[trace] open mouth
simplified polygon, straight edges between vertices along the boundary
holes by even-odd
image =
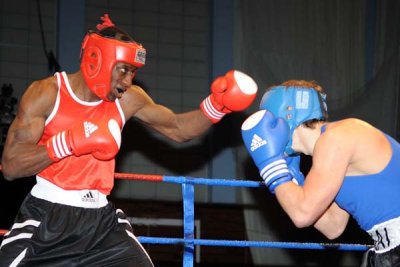
[[[119,94],[125,93],[123,92],[125,91],[121,88],[116,88]]]

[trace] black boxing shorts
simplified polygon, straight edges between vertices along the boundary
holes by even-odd
[[[24,201],[9,232],[4,236],[0,249],[0,266],[73,266],[96,267],[105,266],[109,267],[113,266],[117,267],[134,266],[152,267],[153,265],[148,255],[133,233],[133,229],[127,220],[125,214],[120,210],[115,208],[110,202],[102,208],[84,208],[55,203],[35,197],[29,194]]]
[[[368,250],[365,255],[365,259],[364,259],[362,264],[361,267],[400,267],[400,246],[398,246],[386,252],[382,253],[377,253],[372,249]]]

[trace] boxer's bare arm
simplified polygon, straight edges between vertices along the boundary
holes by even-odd
[[[353,146],[351,145],[355,137],[349,137],[345,131],[326,131],[319,139],[314,148],[313,161],[312,166],[305,179],[304,187],[300,187],[292,183],[287,183],[282,185],[277,188],[276,193],[278,200],[282,207],[298,228],[314,225],[317,221],[333,203],[342,183],[353,154]]]
[[[318,220],[314,225],[314,227],[329,239],[334,239],[339,237],[344,231],[348,223],[350,216],[347,212],[339,207],[336,203],[332,203],[332,204]]]
[[[10,126],[4,148],[2,158],[2,171],[5,179],[12,180],[33,175],[37,173],[52,163],[46,151],[45,146],[37,144],[43,132],[45,124],[45,120],[53,108],[57,93],[57,86],[53,77],[44,80],[33,82],[28,88],[21,99],[16,117]]]
[[[177,142],[185,142],[200,135],[210,128],[212,123],[203,113],[200,109],[194,110],[189,112],[177,114],[168,108],[164,106],[154,103],[154,102],[143,89],[137,86],[132,86],[132,88],[126,92],[120,100],[124,112],[127,119],[134,117],[144,124],[152,128],[171,139]]]
[[[234,111],[241,111],[247,108],[255,100],[257,89],[257,85],[251,77],[239,71],[231,71],[227,72],[224,76],[217,77],[211,85],[211,94],[202,101],[200,105],[200,109],[178,114],[164,106],[156,104],[139,86],[132,86],[125,93],[121,99],[121,103],[124,111],[127,118],[135,117],[145,124],[173,140],[180,142],[185,142],[201,135],[214,123],[218,123],[225,115]]]
[[[204,116],[200,109],[184,113],[178,114],[163,106],[156,104],[150,104],[143,107],[143,109],[137,114],[139,119],[145,124],[173,140],[177,142],[183,142],[188,141],[203,134],[212,124],[210,120]]]

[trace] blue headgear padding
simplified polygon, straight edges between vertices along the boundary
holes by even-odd
[[[284,119],[288,122],[290,129],[290,135],[291,137],[286,147],[285,152],[289,155],[296,153],[291,147],[292,145],[292,134],[297,127],[304,122],[313,119],[327,120],[328,116],[327,112],[326,95],[317,91],[313,88],[292,86],[274,86],[264,94],[260,103],[260,109],[267,109],[276,117],[280,117]]]

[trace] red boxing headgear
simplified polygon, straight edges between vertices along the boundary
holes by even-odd
[[[89,32],[85,37],[82,44],[82,50],[80,68],[87,86],[99,97],[104,100],[108,101],[107,95],[110,91],[112,71],[117,62],[122,62],[130,64],[139,68],[145,65],[146,51],[141,44],[135,42],[126,34],[125,39],[118,39],[104,35],[100,32]],[[115,27],[109,19],[107,14],[102,18],[104,23],[97,27],[101,30],[115,29],[119,32],[125,34],[123,31]]]

